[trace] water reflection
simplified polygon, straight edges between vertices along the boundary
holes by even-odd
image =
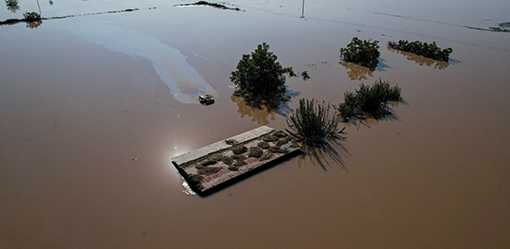
[[[392,103],[390,104],[386,104],[385,109],[385,111],[375,116],[371,116],[367,118],[354,119],[350,119],[347,123],[358,127],[360,126],[369,127],[374,124],[381,123],[379,122],[384,122],[399,121],[398,117],[393,110],[393,107],[398,105],[400,103]]]
[[[251,117],[253,122],[254,121],[258,123],[258,124],[265,125],[269,123],[269,120],[275,120],[275,112],[271,111],[267,106],[263,105],[259,107],[254,107],[248,104],[242,97],[236,96],[231,96],[231,100],[238,105],[238,112],[243,119],[246,116]]]
[[[36,21],[34,22],[27,22],[26,27],[32,29],[34,29],[40,27],[40,26],[42,23],[42,21]]]
[[[443,70],[447,68],[449,65],[449,63],[444,61],[439,61],[435,60],[422,56],[417,55],[413,53],[403,51],[389,48],[390,51],[403,55],[407,58],[405,59],[412,61],[421,66],[427,66],[432,67],[439,70]]]
[[[373,77],[373,73],[374,71],[366,67],[365,67],[352,63],[341,61],[340,64],[346,68],[347,76],[348,74],[349,79],[354,80],[366,80],[371,77]]]
[[[320,166],[323,170],[327,170],[328,166],[332,164],[338,166],[342,167],[346,171],[348,170],[344,162],[344,158],[349,154],[347,149],[344,143],[347,137],[344,135],[339,138],[335,139],[331,139],[319,147],[303,146],[302,149],[304,152],[300,158],[301,163],[305,165],[309,164],[309,162],[315,163]]]
[[[5,2],[7,9],[13,13],[15,13],[18,9],[19,11],[19,5],[17,0],[5,0]]]
[[[361,126],[370,127],[371,124],[375,124],[377,123],[384,122],[399,121],[398,117],[393,108],[403,104],[408,104],[402,99],[401,101],[384,103],[381,103],[380,110],[370,113],[362,113],[356,116],[343,121],[343,122],[357,127]]]

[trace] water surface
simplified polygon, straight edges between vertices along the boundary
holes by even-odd
[[[53,4],[41,0],[43,15],[52,16],[134,8],[158,7],[153,10],[45,21],[38,28],[30,29],[24,24],[0,27],[0,204],[0,248],[99,248],[318,248],[457,248],[509,248],[510,242],[507,233],[510,222],[510,187],[508,183],[510,155],[507,151],[510,135],[509,86],[510,34],[465,29],[463,25],[486,27],[509,21],[510,6],[504,0],[432,2],[387,0],[339,1],[327,0],[307,1],[305,18],[301,18],[301,2],[292,0],[272,1],[237,0],[230,2],[246,12],[226,11],[203,7],[175,8],[176,1],[68,1],[53,0]],[[247,53],[264,41],[269,43],[284,65],[292,65],[297,72],[308,70],[312,80],[295,78],[288,81],[288,88],[297,93],[288,106],[295,107],[299,97],[313,97],[339,104],[345,91],[380,78],[400,84],[407,104],[395,108],[397,121],[369,122],[367,126],[349,126],[342,167],[331,161],[325,172],[315,160],[296,158],[206,198],[187,195],[178,174],[169,164],[170,157],[265,124],[278,128],[285,127],[284,115],[251,109],[231,96],[233,91],[229,77],[243,53]],[[380,40],[382,44],[394,39],[437,41],[441,46],[454,48],[453,61],[444,67],[382,47],[382,62],[378,70],[368,73],[338,64],[338,49],[354,36]],[[213,90],[218,94],[216,104],[206,107],[180,100],[179,90],[189,99],[199,93]],[[22,1],[16,14],[0,7],[1,19],[22,14],[27,9],[36,10],[35,1]]]

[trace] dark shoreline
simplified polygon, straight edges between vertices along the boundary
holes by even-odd
[[[39,21],[35,21],[37,22],[41,22],[46,20],[50,20],[63,19],[84,16],[98,15],[113,14],[131,12],[139,11],[143,9],[135,8],[129,8],[127,9],[119,10],[115,10],[99,12],[86,13],[71,15],[60,16],[48,17],[44,17]],[[0,21],[0,26],[7,25],[14,25],[20,23],[33,23],[33,21],[30,21],[25,18],[20,18],[22,19],[9,19],[2,21]],[[151,7],[146,10],[152,10],[156,9],[156,7]]]

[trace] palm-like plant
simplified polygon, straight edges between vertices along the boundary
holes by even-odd
[[[312,99],[301,99],[299,102],[299,107],[287,118],[287,127],[286,131],[306,146],[315,147],[322,147],[332,141],[336,141],[345,139],[344,128],[340,129],[338,126],[338,120],[335,113],[334,108],[330,105],[323,102],[319,103]]]

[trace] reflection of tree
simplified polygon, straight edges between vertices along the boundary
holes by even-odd
[[[345,62],[341,61],[340,64],[344,66],[347,70],[347,74],[350,79],[353,80],[366,80],[370,77],[373,77],[372,72],[373,74],[373,70],[369,69],[370,68],[365,67],[352,63]]]
[[[18,1],[16,0],[5,0],[6,5],[8,10],[14,13],[19,9]]]
[[[35,29],[33,28],[38,28],[42,23],[42,21],[37,21],[33,22],[27,22],[27,23],[26,27],[28,28]]]
[[[435,60],[422,56],[417,55],[413,53],[398,50],[394,49],[390,49],[390,50],[403,55],[407,58],[406,59],[414,62],[421,66],[428,66],[440,70],[446,69],[449,65],[449,63],[448,62]]]
[[[363,118],[357,119],[350,119],[350,120],[346,122],[352,124],[350,125],[358,126],[362,126],[369,127],[378,123],[386,121],[397,121],[399,120],[398,116],[394,113],[393,107],[395,107],[399,105],[399,103],[390,103],[385,105],[387,109],[382,113],[381,113],[377,116],[371,116]]]
[[[259,124],[264,125],[269,123],[269,118],[274,121],[275,117],[275,113],[269,110],[266,106],[262,105],[259,107],[253,107],[248,104],[242,97],[235,96],[231,96],[231,100],[238,105],[238,112],[241,116],[242,118],[246,116],[247,116],[251,117],[253,121],[255,121]]]
[[[324,170],[327,170],[327,166],[331,164],[335,164],[347,170],[343,160],[345,156],[349,154],[347,149],[344,144],[345,138],[347,137],[343,136],[336,139],[330,140],[318,147],[304,146],[302,148],[303,152],[304,152],[301,158],[305,165],[309,164],[309,162],[316,163]]]

